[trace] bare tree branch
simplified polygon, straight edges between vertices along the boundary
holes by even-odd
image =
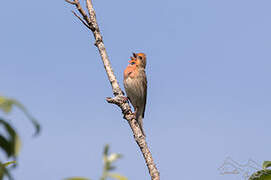
[[[88,28],[89,26],[92,31],[94,31],[94,30],[92,26],[92,24],[86,13],[80,4],[79,0],[72,0],[74,1],[68,0],[64,0],[67,2],[73,5],[75,5],[80,14],[82,15],[85,22],[84,25],[85,23],[88,24]],[[77,16],[75,13],[74,15],[77,17]],[[80,20],[82,20],[81,17]]]
[[[76,2],[68,0],[64,0],[67,2],[73,5],[76,5]]]
[[[115,104],[120,107],[124,116],[122,117],[127,120],[133,132],[134,138],[140,149],[142,153],[148,168],[152,180],[160,180],[160,175],[158,170],[154,162],[150,151],[148,147],[144,136],[137,122],[129,104],[125,100],[123,92],[120,87],[117,80],[112,68],[105,48],[96,18],[96,16],[91,0],[86,0],[86,4],[89,16],[85,12],[81,6],[78,0],[69,1],[71,0],[64,0],[71,4],[75,5],[80,14],[82,15],[83,19],[78,16],[78,15],[74,13],[75,16],[80,19],[83,24],[90,28],[93,33],[95,40],[95,45],[98,49],[106,71],[109,80],[112,88],[113,93],[115,97],[111,98],[106,98],[107,102],[110,103]]]
[[[91,30],[91,27],[78,15],[73,11],[72,12],[84,25]]]

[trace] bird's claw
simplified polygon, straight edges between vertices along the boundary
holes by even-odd
[[[128,100],[128,97],[124,96],[120,96],[120,100],[124,103],[128,102],[129,98]]]

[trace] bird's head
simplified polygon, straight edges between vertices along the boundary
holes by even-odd
[[[145,68],[146,66],[146,55],[143,53],[133,53],[133,57],[130,58],[132,59],[128,62],[132,65],[134,65],[134,64],[140,67],[141,67]]]

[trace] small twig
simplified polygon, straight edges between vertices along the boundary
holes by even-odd
[[[89,26],[92,31],[93,29],[92,24],[86,13],[82,7],[78,0],[71,1],[69,0],[64,0],[67,2],[73,5],[75,5],[80,14],[82,15],[84,20],[85,20],[84,25],[85,23],[88,24],[88,28]],[[77,16],[75,13],[74,15],[77,17]],[[81,21],[81,18],[80,19]]]
[[[72,5],[76,5],[76,2],[68,0],[65,0],[66,2],[72,4]]]
[[[71,12],[84,24],[87,28],[91,30],[91,27],[78,15],[73,11]]]

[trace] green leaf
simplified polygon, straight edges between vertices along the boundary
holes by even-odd
[[[0,135],[0,148],[5,152],[8,157],[10,157],[12,153],[13,152],[11,147],[12,145],[12,143],[4,137],[5,136]]]
[[[111,163],[107,161],[105,162],[104,163],[104,170],[107,171],[110,169]]]
[[[271,180],[271,170],[269,169],[263,169],[265,170],[261,170],[256,172],[249,177],[249,180]]]
[[[13,179],[10,173],[6,167],[4,163],[3,165],[0,161],[0,179],[2,180],[5,175],[9,180],[13,180]]]
[[[39,123],[38,122],[28,111],[20,102],[14,99],[9,99],[9,101],[11,101],[13,105],[17,106],[26,116],[32,123],[35,128],[35,132],[34,135],[38,135],[40,132],[41,128]]]
[[[12,102],[8,100],[8,99],[3,96],[0,96],[0,107],[5,113],[9,113],[11,111],[12,107]]]
[[[3,164],[1,164],[5,167],[10,166],[8,165],[16,164],[16,161],[10,161],[8,162],[7,162]]]
[[[18,156],[21,148],[21,144],[22,144],[20,139],[18,135],[16,134],[14,145],[14,155],[17,156]]]
[[[271,166],[271,161],[264,161],[262,166],[263,168],[264,169],[265,169]]]
[[[107,170],[107,171],[111,171],[116,169],[116,166],[114,166],[110,165]]]
[[[17,156],[19,152],[21,146],[21,142],[19,138],[19,137],[16,132],[13,128],[9,123],[2,119],[0,119],[0,125],[3,125],[5,130],[7,131],[9,137],[7,138],[3,137],[5,136],[0,135],[0,147],[2,147],[7,154],[8,157],[13,156]]]
[[[73,177],[64,179],[65,180],[91,180],[89,178],[79,177]]]
[[[114,162],[122,157],[122,155],[121,154],[113,153],[109,156],[107,157],[109,158],[107,158],[109,162],[113,163]]]
[[[109,145],[107,143],[104,148],[104,150],[103,155],[107,157],[109,152]]]
[[[108,173],[108,176],[117,180],[128,180],[128,178],[119,174],[115,173]]]
[[[35,128],[35,132],[34,136],[35,135],[39,134],[41,128],[38,122],[27,110],[20,102],[14,99],[3,97],[5,96],[0,96],[0,110],[1,108],[4,112],[9,113],[10,113],[10,110],[11,112],[13,106],[17,106],[26,116],[31,122]]]

